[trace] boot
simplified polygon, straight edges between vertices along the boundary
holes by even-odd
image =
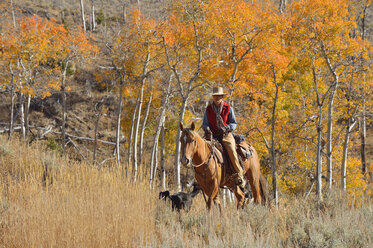
[[[246,182],[242,174],[238,173],[236,174],[235,175],[236,179],[235,180],[235,184],[241,188],[242,189],[244,189],[246,185]]]

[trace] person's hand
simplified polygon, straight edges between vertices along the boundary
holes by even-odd
[[[212,133],[209,127],[208,126],[205,130],[205,137],[207,140],[211,140],[212,134]]]
[[[207,126],[205,130],[206,133],[211,133],[211,130],[209,126]]]
[[[223,134],[227,134],[230,130],[228,125],[223,127],[222,127],[218,129],[218,131],[219,133],[225,135]]]

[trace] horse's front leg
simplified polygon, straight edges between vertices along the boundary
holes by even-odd
[[[215,206],[216,204],[219,208],[220,216],[222,213],[222,206],[220,201],[217,195],[214,200]]]
[[[211,197],[209,197],[207,203],[207,208],[210,213],[213,205],[213,201]]]
[[[210,213],[213,205],[213,203],[216,203],[218,201],[220,212],[221,210],[221,206],[220,202],[217,198],[218,192],[219,189],[218,184],[216,180],[214,180],[211,184],[212,188],[211,186],[209,197],[207,204],[207,206]]]

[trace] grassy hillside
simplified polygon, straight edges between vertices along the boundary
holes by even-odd
[[[315,136],[311,136],[311,144],[307,151],[301,149],[298,155],[310,162],[310,169],[300,174],[292,174],[299,164],[294,162],[294,146],[284,151],[278,149],[279,160],[278,166],[284,168],[280,174],[283,183],[289,174],[301,183],[291,195],[279,189],[279,209],[267,208],[247,203],[244,208],[237,211],[227,196],[222,213],[214,208],[211,214],[207,213],[203,196],[199,194],[194,200],[191,212],[179,214],[171,211],[171,202],[157,199],[161,188],[149,189],[149,163],[159,111],[160,92],[155,92],[149,118],[145,130],[144,153],[136,185],[131,180],[132,171],[127,160],[131,117],[136,105],[136,91],[126,94],[122,118],[121,157],[125,169],[118,169],[113,156],[118,92],[110,79],[97,80],[97,74],[102,73],[101,67],[111,66],[110,48],[115,34],[125,22],[123,13],[130,13],[129,9],[139,3],[144,16],[162,20],[171,0],[122,1],[118,0],[95,0],[97,26],[95,31],[86,31],[90,38],[102,50],[88,63],[78,63],[74,65],[76,70],[67,79],[71,90],[67,94],[67,119],[66,130],[70,137],[65,158],[61,155],[62,93],[56,92],[43,100],[39,95],[32,98],[30,106],[30,134],[29,145],[24,141],[18,140],[20,127],[19,102],[15,107],[16,132],[12,141],[7,141],[10,111],[10,99],[9,88],[0,86],[0,247],[373,247],[373,184],[368,184],[368,190],[363,191],[356,185],[359,194],[348,194],[337,191],[340,171],[338,159],[334,159],[335,191],[329,192],[325,189],[323,202],[317,201],[313,179],[314,168]],[[36,14],[47,19],[52,17],[70,29],[81,25],[79,0],[13,0],[16,17],[28,17]],[[170,105],[166,134],[167,170],[168,187],[175,188],[174,148],[179,110],[179,102],[174,99]],[[209,92],[196,92],[198,99],[188,111],[188,119],[200,119],[205,106],[204,98]],[[360,148],[357,124],[348,155],[354,158],[354,169],[350,173],[360,170]],[[367,116],[367,161],[371,169],[373,164],[373,125],[371,115]],[[93,142],[97,113],[97,104],[102,101],[104,106],[98,129],[97,164],[93,164]],[[342,143],[344,129],[344,120],[340,118],[336,122],[336,142]],[[373,23],[372,4],[367,11],[367,37],[371,39]],[[262,155],[262,169],[271,176],[270,156]],[[11,20],[10,10],[1,4],[0,21]],[[86,21],[90,18],[91,1],[85,0]],[[181,177],[192,177],[193,171],[182,168]],[[255,145],[265,147],[259,133]],[[144,96],[143,110],[150,95],[150,89]],[[341,156],[340,146],[335,146],[334,153]],[[175,98],[178,94],[176,84],[172,93]],[[242,100],[246,107],[251,96]],[[309,129],[315,129],[313,121]],[[188,187],[182,191],[192,191]],[[5,69],[2,75],[8,75]],[[102,82],[108,85],[101,87]]]
[[[158,199],[158,189],[150,190],[144,180],[133,185],[123,172],[114,166],[110,169],[106,168],[98,168],[92,165],[60,158],[46,149],[46,143],[36,143],[28,147],[19,141],[8,142],[5,137],[0,136],[0,190],[1,194],[0,209],[0,246],[5,247],[371,247],[373,243],[373,205],[371,201],[362,200],[359,207],[351,207],[343,194],[333,192],[325,197],[325,202],[317,203],[314,196],[294,198],[281,198],[279,210],[275,210],[249,204],[244,209],[237,211],[232,203],[227,202],[221,216],[215,208],[209,216],[206,211],[202,195],[197,196],[190,212],[179,215],[171,211],[170,203]]]

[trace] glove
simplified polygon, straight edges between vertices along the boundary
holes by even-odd
[[[209,127],[208,126],[205,130],[205,139],[207,140],[211,140],[212,134],[212,133]]]
[[[230,131],[230,129],[228,125],[223,127],[222,127],[218,129],[218,133],[221,134],[225,135],[226,134]]]

